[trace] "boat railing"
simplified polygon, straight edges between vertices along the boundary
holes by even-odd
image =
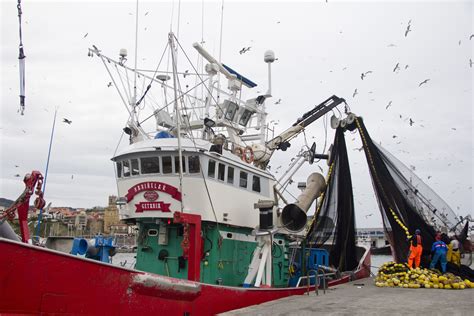
[[[326,273],[326,272],[323,268],[319,267],[318,269],[311,269],[307,271],[307,275],[305,276],[300,276],[296,285],[296,288],[300,286],[302,280],[306,280],[307,292],[309,296],[311,279],[314,278],[315,280],[315,291],[316,295],[320,295],[319,294],[320,279],[322,279],[322,282],[324,294],[326,294],[327,284],[327,278],[332,276],[336,276],[336,272],[332,272]],[[312,275],[310,274],[313,273]]]

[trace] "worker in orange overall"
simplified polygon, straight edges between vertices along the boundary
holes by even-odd
[[[418,268],[420,265],[421,257],[423,248],[422,247],[422,242],[421,231],[418,229],[416,229],[415,234],[409,238],[410,244],[410,248],[408,261],[408,265],[411,270],[413,267],[413,260],[415,263],[415,268]]]

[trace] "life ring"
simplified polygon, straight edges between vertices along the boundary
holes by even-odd
[[[242,156],[242,160],[250,164],[251,163],[254,161],[254,153],[251,147],[250,146],[246,146],[243,151]]]

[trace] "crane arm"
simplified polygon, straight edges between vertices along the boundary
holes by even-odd
[[[289,141],[295,137],[299,134],[308,126],[340,104],[345,102],[345,100],[334,95],[329,98],[313,108],[313,109],[307,112],[293,124],[293,125],[283,132],[266,143],[266,148],[272,152],[277,149],[280,149],[284,151],[290,146]]]

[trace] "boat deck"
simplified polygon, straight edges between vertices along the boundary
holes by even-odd
[[[221,315],[313,315],[435,315],[471,315],[474,308],[474,289],[456,290],[387,288],[375,287],[372,277],[329,288],[324,295],[321,289],[318,296],[313,292],[309,295],[293,296],[225,313]]]

